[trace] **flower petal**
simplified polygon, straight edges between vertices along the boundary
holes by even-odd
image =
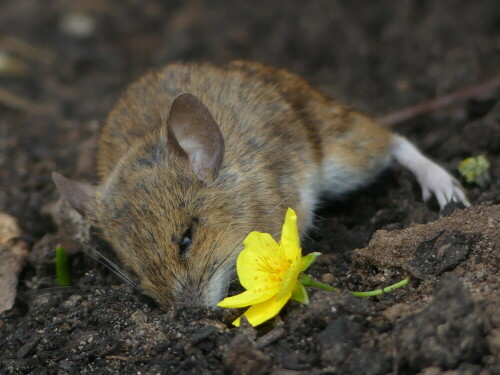
[[[277,315],[290,298],[291,297],[291,293],[285,298],[278,300],[275,298],[270,299],[259,304],[252,305],[243,315],[246,316],[249,322],[252,326],[256,326],[268,320]],[[238,326],[240,325],[240,317],[233,322],[233,325]]]
[[[322,255],[322,254],[318,252],[314,252],[302,257],[301,262],[302,266],[301,267],[301,272],[302,272],[306,270],[311,266],[320,255]]]
[[[297,261],[292,263],[290,268],[286,272],[283,277],[279,287],[279,292],[277,296],[278,300],[282,298],[293,291],[295,287],[295,284],[299,283],[298,279],[300,272],[301,262]]]
[[[304,286],[299,282],[295,285],[295,289],[292,293],[291,299],[300,302],[304,304],[308,304],[309,302],[309,298],[306,290]]]
[[[277,255],[279,248],[279,246],[270,234],[257,232],[253,231],[247,236],[244,242],[245,248],[240,254],[236,262],[238,276],[241,284],[245,289],[249,290],[256,286],[264,281],[268,275],[268,270],[262,267],[262,259]]]
[[[261,288],[257,288],[250,290],[244,292],[234,296],[225,298],[225,299],[217,304],[219,307],[228,308],[238,308],[260,303],[264,301],[268,300],[273,297],[278,293],[278,288],[267,288],[264,286]]]
[[[301,256],[300,239],[298,231],[297,222],[297,216],[291,207],[287,209],[286,215],[284,224],[282,229],[281,242],[280,244],[283,249],[285,256],[292,261]]]

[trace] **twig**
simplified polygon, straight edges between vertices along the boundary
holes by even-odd
[[[26,58],[39,61],[46,64],[52,64],[56,58],[56,54],[46,49],[34,46],[20,39],[13,37],[2,35],[0,35],[0,47],[5,50],[16,53],[21,56]]]
[[[286,334],[286,331],[281,327],[277,327],[275,328],[256,340],[255,345],[258,349],[262,349],[271,344],[282,337]]]
[[[456,91],[450,94],[442,96],[426,102],[410,107],[390,113],[377,119],[378,123],[385,126],[390,127],[418,116],[432,111],[438,109],[443,108],[457,102],[465,100],[470,98],[479,96],[500,87],[500,74],[480,84]]]
[[[151,358],[146,356],[142,356],[136,357],[132,356],[114,355],[107,355],[103,357],[107,360],[115,360],[124,361],[143,362],[147,362],[151,360]]]
[[[40,114],[50,112],[54,110],[54,107],[49,105],[49,106],[36,103],[29,99],[24,98],[5,89],[0,88],[0,104],[13,109]]]
[[[9,55],[9,54],[5,53],[0,50],[0,77],[6,76],[11,77],[19,76],[20,77],[25,76],[29,68],[27,64],[22,60],[18,58]]]
[[[127,361],[131,360],[131,358],[127,356],[115,355],[106,355],[104,358],[108,360],[114,360]]]

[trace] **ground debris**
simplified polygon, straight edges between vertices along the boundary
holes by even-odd
[[[430,366],[439,366],[445,369],[452,369],[458,366],[462,361],[474,363],[478,361],[487,347],[485,322],[483,318],[476,310],[472,298],[457,278],[451,274],[445,274],[437,285],[434,300],[430,305],[414,315],[404,319],[397,324],[397,350],[401,361],[400,365],[408,364],[413,370],[420,370]]]
[[[25,241],[20,239],[22,233],[15,218],[9,215],[0,212],[0,301],[0,313],[11,309],[14,304],[16,293],[18,280],[18,276],[22,269],[28,254],[28,247]]]
[[[271,361],[269,356],[258,349],[243,335],[239,335],[233,339],[225,349],[224,352],[224,363],[234,374],[249,375],[262,375],[267,373],[271,366]]]
[[[376,232],[367,247],[355,250],[353,254],[353,267],[359,268],[361,266],[376,267],[380,270],[399,269],[406,271],[416,278],[423,279],[431,275],[439,275],[458,266],[472,253],[473,257],[481,257],[488,256],[491,260],[490,266],[494,269],[500,260],[500,255],[498,251],[500,244],[500,205],[482,205],[473,207],[464,211],[456,211],[448,216],[426,224],[417,225],[401,230],[388,232],[383,230]],[[484,248],[485,242],[489,248]]]

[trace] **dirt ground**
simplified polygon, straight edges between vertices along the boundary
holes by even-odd
[[[319,251],[325,254],[310,270],[311,275],[345,289],[368,291],[411,276],[408,287],[374,299],[357,299],[345,293],[312,292],[310,306],[290,303],[277,318],[257,328],[231,328],[230,323],[239,311],[215,311],[182,307],[162,310],[152,301],[124,283],[105,267],[81,251],[70,258],[74,288],[56,288],[52,243],[62,240],[59,226],[47,214],[47,204],[59,198],[49,174],[56,169],[70,177],[94,182],[94,142],[105,117],[125,86],[147,71],[173,61],[206,61],[221,63],[243,58],[281,66],[301,75],[324,92],[376,117],[480,82],[500,73],[500,8],[497,0],[388,1],[279,0],[275,1],[31,0],[3,0],[0,4],[0,56],[17,59],[0,74],[0,210],[18,218],[31,253],[20,278],[15,308],[0,315],[0,373],[4,374],[151,374],[395,374],[500,374],[500,230],[500,98],[499,89],[407,121],[394,127],[457,176],[457,163],[468,156],[485,154],[491,162],[491,182],[486,186],[466,185],[472,208],[449,205],[440,212],[436,203],[423,204],[417,184],[408,172],[394,166],[373,185],[339,202],[326,202],[304,246],[304,252]]]

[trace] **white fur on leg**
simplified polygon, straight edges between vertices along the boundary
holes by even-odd
[[[454,178],[445,170],[427,158],[411,143],[403,137],[397,135],[393,135],[391,147],[391,154],[394,159],[407,168],[414,174],[422,189],[423,198],[426,202],[434,193],[441,208],[451,201],[456,201],[461,202],[466,206],[471,206],[465,195],[459,182]]]

